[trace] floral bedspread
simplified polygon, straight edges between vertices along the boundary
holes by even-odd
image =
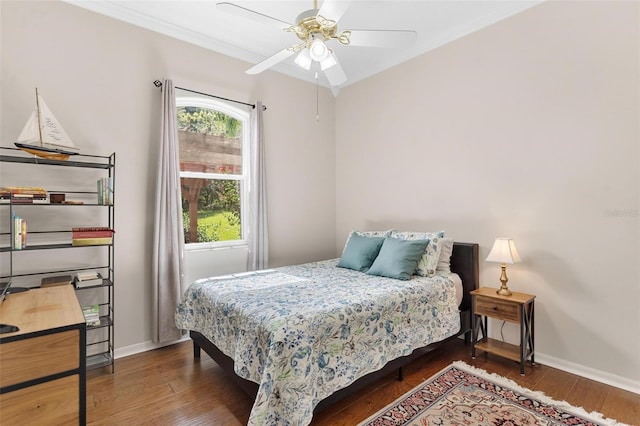
[[[259,384],[258,392],[249,420],[249,425],[308,425],[311,421],[314,407],[318,402],[363,376],[382,367],[389,361],[409,354],[415,349],[451,336],[459,330],[460,324],[454,284],[445,276],[436,276],[431,278],[414,276],[408,281],[385,278],[337,267],[336,259],[238,275],[197,280],[190,285],[176,311],[175,321],[178,328],[196,331],[204,335],[235,362],[235,370],[238,375]]]

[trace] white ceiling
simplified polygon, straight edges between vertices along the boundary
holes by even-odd
[[[351,0],[346,11],[338,23],[338,30],[355,29],[374,29],[413,30],[417,32],[417,41],[411,45],[400,48],[383,48],[343,46],[333,40],[329,42],[347,76],[347,81],[339,87],[333,87],[334,93],[343,87],[368,77],[538,4],[541,0],[423,0],[401,1],[377,0]],[[236,58],[246,61],[248,68],[288,46],[299,42],[295,34],[221,10],[215,6],[220,0],[189,1],[185,0],[104,0],[98,1],[76,0],[64,0],[69,3]],[[263,1],[227,0],[237,5],[292,24],[300,13],[314,7],[313,0]],[[310,82],[315,82],[315,73],[301,68],[294,63],[295,55],[274,66],[272,70]],[[329,87],[328,80],[319,72],[319,84]]]

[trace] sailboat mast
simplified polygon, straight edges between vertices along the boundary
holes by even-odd
[[[37,110],[38,128],[39,136],[40,146],[43,146],[42,128],[41,123],[41,117],[39,101],[38,90],[36,86],[36,102]]]

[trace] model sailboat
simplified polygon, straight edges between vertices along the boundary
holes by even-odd
[[[78,150],[39,94],[36,87],[36,110],[34,110],[15,143],[17,147],[27,152],[43,158],[62,160],[68,159],[70,155],[78,154]]]

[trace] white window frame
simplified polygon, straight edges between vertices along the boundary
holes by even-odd
[[[246,236],[246,222],[249,216],[246,210],[248,207],[248,198],[250,157],[250,112],[244,110],[233,106],[226,102],[212,98],[194,97],[176,96],[176,107],[188,107],[190,106],[209,109],[218,111],[234,118],[242,122],[242,175],[235,175],[215,173],[187,172],[180,171],[180,177],[193,178],[232,180],[240,180],[241,240],[236,240],[209,242],[185,243],[185,251],[206,250],[205,249],[245,246],[247,245]]]

